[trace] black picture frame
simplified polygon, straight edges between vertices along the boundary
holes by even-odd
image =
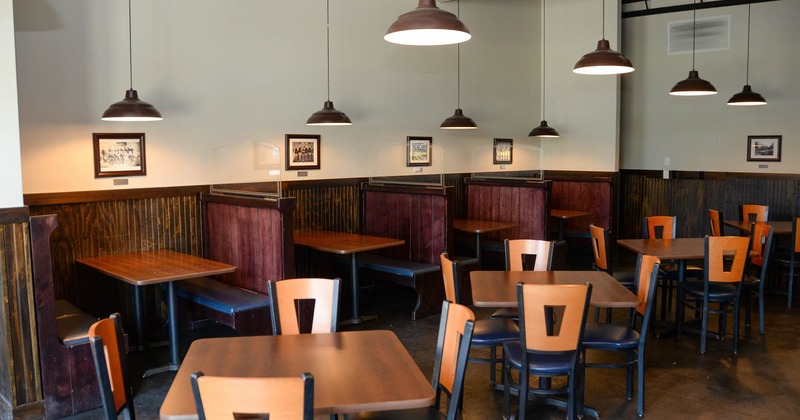
[[[321,135],[299,134],[286,134],[285,137],[286,144],[285,148],[286,164],[286,170],[309,170],[321,168]]]
[[[501,138],[494,138],[493,149],[493,164],[513,164],[513,139]]]
[[[749,135],[747,142],[747,161],[754,161],[777,162],[781,162],[782,144],[782,135]]]
[[[406,167],[428,166],[432,166],[432,137],[408,136],[407,140]]]
[[[93,133],[94,174],[96,178],[130,176],[146,176],[145,133]]]

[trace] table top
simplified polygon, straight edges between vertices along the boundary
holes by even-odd
[[[315,414],[346,413],[426,407],[433,404],[435,395],[433,389],[405,348],[393,332],[384,330],[370,330],[320,334],[234,337],[199,339],[192,343],[160,409],[160,419],[197,419],[189,377],[192,372],[201,371],[208,375],[246,376],[250,377],[297,376],[304,372],[312,373],[315,382],[314,399]]]
[[[756,222],[759,223],[765,223],[773,227],[774,231],[774,234],[778,235],[785,234],[791,234],[793,227],[793,221],[768,221],[766,222]],[[751,230],[751,222],[747,222],[734,220],[724,221],[724,225],[730,226],[738,229],[741,231],[749,234]]]
[[[586,270],[588,271],[474,271],[470,273],[472,288],[473,304],[478,307],[517,307],[516,286],[518,282],[533,284],[579,284],[592,283],[593,289],[590,304],[594,307],[637,307],[640,302],[637,296],[620,284],[616,279],[604,272],[600,271]]]
[[[623,247],[640,254],[652,255],[664,260],[677,259],[675,260],[696,259],[703,259],[705,256],[705,238],[675,238],[673,239],[618,239],[618,244]]]
[[[590,216],[594,214],[593,212],[574,210],[560,209],[550,209],[550,216],[555,218],[562,219],[570,219],[582,217],[586,217]]]
[[[476,233],[478,234],[492,232],[517,227],[517,223],[500,221],[469,219],[454,219],[453,224],[453,228],[462,231],[470,233]]]
[[[329,231],[309,231],[299,232],[294,232],[294,242],[295,244],[326,252],[341,254],[349,254],[378,249],[402,245],[406,242],[401,239]]]
[[[147,251],[77,259],[76,262],[90,267],[106,275],[136,286],[140,286],[234,272],[238,267],[232,265],[170,250]]]

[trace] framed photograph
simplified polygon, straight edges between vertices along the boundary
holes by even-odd
[[[431,157],[432,152],[431,147],[432,141],[432,137],[425,137],[407,136],[407,152],[406,167],[422,166],[431,166],[432,162]]]
[[[285,138],[286,142],[286,170],[297,170],[320,169],[320,147],[321,135],[291,134],[286,134]]]
[[[513,161],[513,139],[494,138],[494,143],[493,164],[511,164]]]
[[[146,175],[145,146],[145,133],[93,133],[94,166],[96,178],[106,177],[135,176]]]
[[[747,151],[747,161],[767,161],[780,162],[781,160],[782,135],[769,135],[759,136],[755,135],[753,136],[748,136]]]

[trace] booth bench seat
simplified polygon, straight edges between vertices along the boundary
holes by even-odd
[[[231,327],[242,335],[258,335],[269,334],[271,330],[269,314],[269,304],[267,296],[262,294],[231,285],[206,277],[178,281],[176,292],[182,306],[181,312],[194,314],[202,317]]]
[[[90,315],[66,300],[59,299],[55,301],[56,325],[56,331],[58,339],[64,346],[71,346],[89,343],[88,333],[89,327],[99,319]]]
[[[441,268],[439,265],[414,261],[404,260],[372,254],[360,254],[358,261],[359,269],[370,270],[370,278],[386,281],[413,288],[417,295],[416,305],[412,311],[412,319],[416,320],[439,313],[441,306],[441,302],[444,298],[443,292]]]

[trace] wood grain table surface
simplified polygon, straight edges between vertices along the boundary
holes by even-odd
[[[294,242],[295,244],[326,252],[341,254],[349,254],[366,251],[401,245],[406,242],[402,239],[365,235],[329,231],[298,231],[294,233]]]
[[[464,232],[478,234],[510,229],[516,227],[518,223],[511,222],[470,219],[454,219],[453,224],[453,228]]]
[[[430,406],[434,401],[434,392],[429,380],[422,373],[408,352],[393,332],[384,330],[369,330],[322,334],[234,337],[200,339],[192,343],[161,407],[160,419],[197,419],[189,377],[192,372],[201,371],[206,375],[260,377],[298,376],[305,371],[314,376],[314,400],[315,414],[346,413],[414,408]]]
[[[767,224],[773,227],[775,235],[786,235],[792,233],[793,225],[793,221],[768,221],[763,223]],[[735,228],[747,234],[750,234],[751,228],[751,222],[738,221],[730,220],[732,221],[724,221],[723,224]]]
[[[517,294],[516,287],[517,283],[538,284],[580,284],[591,283],[593,287],[590,304],[594,307],[637,307],[640,302],[637,296],[620,284],[616,279],[604,272],[588,270],[584,271],[471,271],[472,294],[474,305],[478,307],[517,307]]]

